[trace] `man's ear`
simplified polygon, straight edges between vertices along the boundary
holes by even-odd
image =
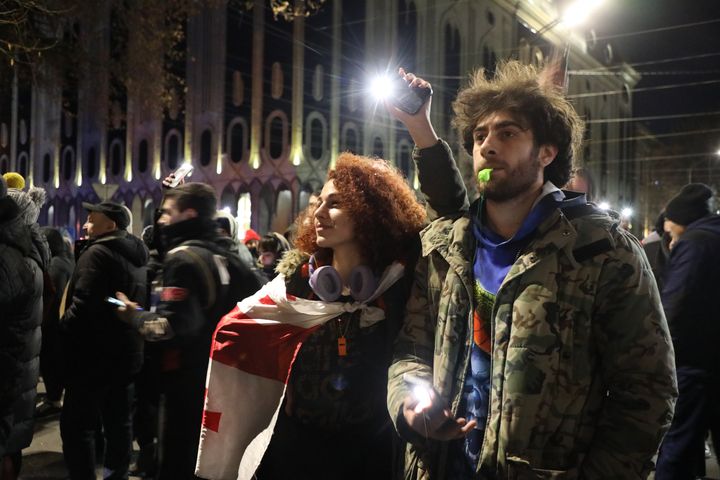
[[[182,212],[184,219],[196,218],[198,215],[197,211],[193,208],[188,208],[182,211]]]
[[[541,165],[544,167],[548,166],[556,157],[558,153],[558,146],[551,144],[546,144],[539,147],[538,155],[538,159]]]

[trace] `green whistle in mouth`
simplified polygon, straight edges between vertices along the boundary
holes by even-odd
[[[481,182],[486,183],[490,181],[492,172],[494,170],[491,168],[484,168],[486,169],[482,169],[478,172],[477,177],[478,181]]]

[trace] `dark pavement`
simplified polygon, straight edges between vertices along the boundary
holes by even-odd
[[[52,416],[36,421],[35,432],[32,444],[29,448],[23,451],[23,466],[19,480],[65,480],[68,476],[63,462],[62,449],[59,428],[59,414]],[[712,480],[720,480],[720,469],[714,455],[706,461],[707,474],[705,479]],[[102,467],[97,470],[98,478],[102,478]],[[131,476],[129,479],[140,480],[141,477]],[[39,390],[45,391],[41,383]],[[652,473],[648,479],[654,479]]]

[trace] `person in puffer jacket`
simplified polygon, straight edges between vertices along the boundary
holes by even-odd
[[[0,311],[2,315],[0,323],[0,453],[2,478],[15,479],[19,475],[22,449],[28,447],[32,441],[41,343],[43,273],[49,262],[49,250],[36,222],[45,197],[44,189],[32,187],[27,191],[23,191],[24,181],[19,175],[9,176],[11,186],[21,188],[8,188],[6,197],[4,186],[0,188]]]

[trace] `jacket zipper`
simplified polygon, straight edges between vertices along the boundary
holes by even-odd
[[[491,317],[490,327],[491,339],[490,366],[490,380],[491,384],[489,389],[488,404],[488,408],[486,416],[485,431],[483,434],[483,440],[479,454],[478,464],[477,464],[475,473],[479,473],[482,463],[483,454],[486,447],[487,437],[487,428],[490,423],[492,405],[493,391],[492,385],[494,360],[495,342],[494,327],[495,321],[494,321],[497,314],[498,304],[497,300],[500,296],[501,291],[505,285],[503,280],[503,282],[495,295],[495,300]],[[526,249],[521,249],[516,255],[513,265],[516,263],[523,254]],[[499,461],[495,458],[495,470],[497,474]],[[503,391],[505,385],[503,381]]]

